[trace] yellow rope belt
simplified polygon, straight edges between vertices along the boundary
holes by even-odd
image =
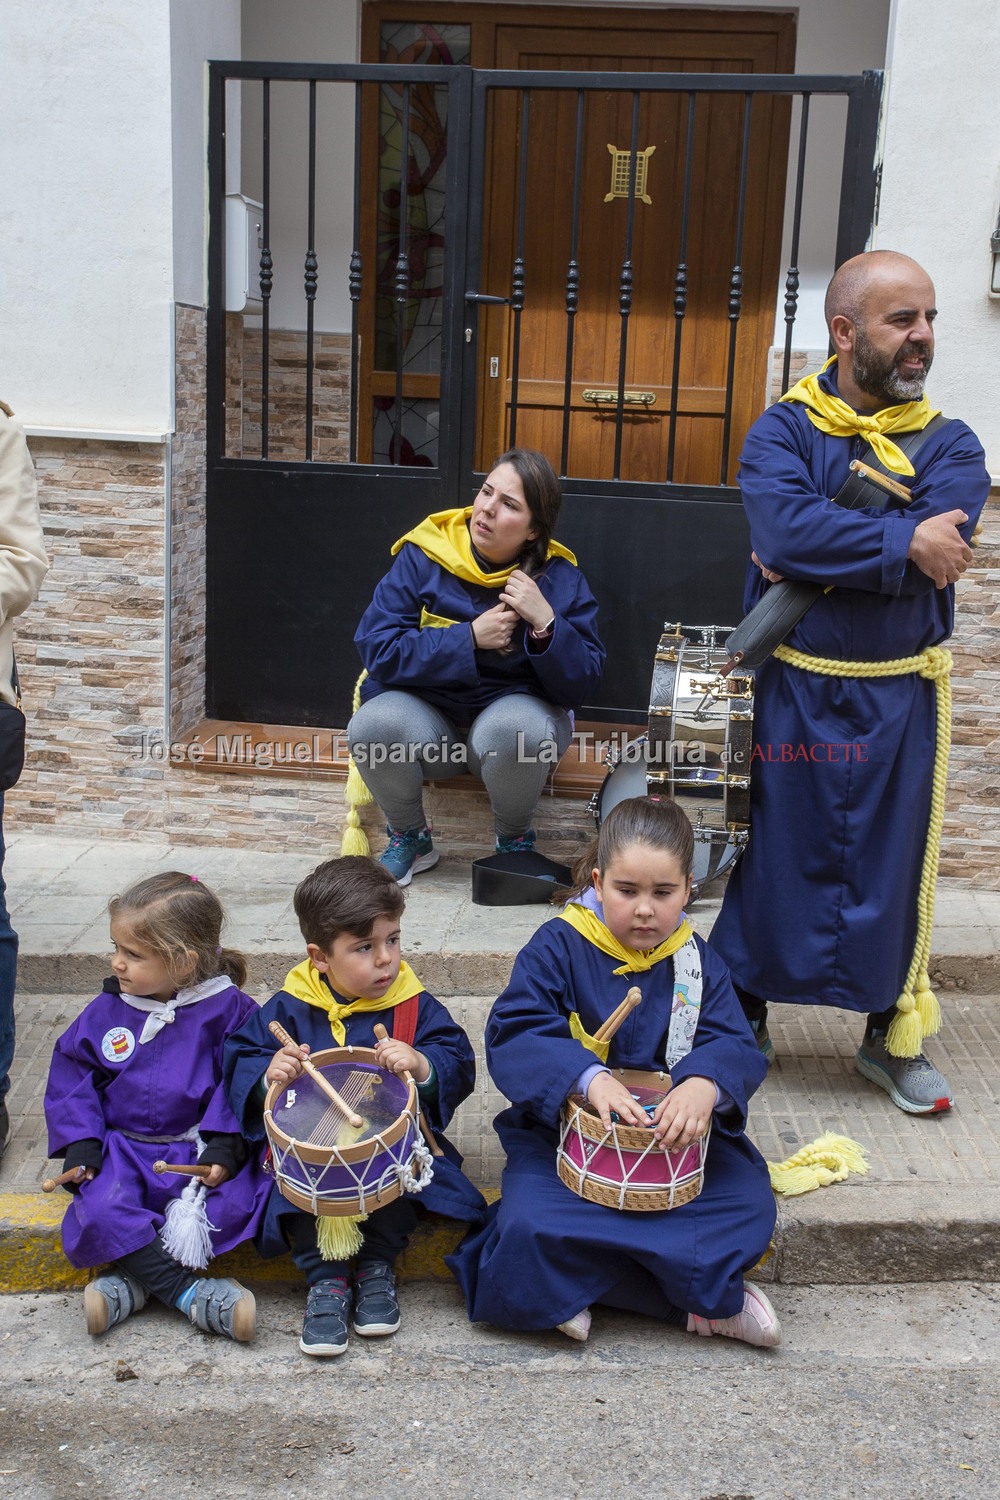
[[[896,1000],[897,1014],[888,1030],[887,1049],[893,1056],[912,1057],[919,1054],[924,1038],[935,1033],[941,1025],[940,1009],[928,974],[936,881],[939,864],[951,730],[950,651],[933,646],[914,656],[879,662],[853,662],[814,657],[780,644],[773,655],[788,665],[821,675],[863,678],[889,677],[915,673],[934,682],[936,694],[936,739],[929,821],[918,898],[918,918],[915,950],[901,994]]]

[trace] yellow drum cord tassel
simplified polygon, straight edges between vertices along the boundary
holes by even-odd
[[[341,856],[354,855],[366,856],[370,854],[370,844],[361,823],[359,808],[373,804],[372,794],[363,780],[353,757],[349,755],[349,768],[344,795],[348,810],[346,825],[341,844]],[[367,675],[363,670],[355,685],[352,701],[352,715],[360,708],[360,688]]]
[[[915,1057],[921,1052],[923,1040],[941,1028],[940,1006],[930,986],[929,966],[935,891],[940,855],[940,840],[945,808],[945,794],[951,735],[950,651],[940,647],[930,647],[918,655],[881,662],[851,662],[815,657],[779,644],[773,656],[790,666],[822,675],[867,678],[917,674],[934,682],[936,695],[936,739],[929,820],[918,896],[917,931],[914,953],[901,994],[896,1000],[897,1014],[889,1028],[886,1043],[889,1054],[899,1057]]]

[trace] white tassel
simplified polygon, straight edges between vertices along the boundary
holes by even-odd
[[[190,1269],[204,1269],[214,1254],[211,1239],[211,1231],[218,1228],[210,1223],[205,1206],[207,1190],[204,1184],[193,1177],[185,1187],[181,1195],[167,1206],[161,1238],[164,1248],[177,1262]]]

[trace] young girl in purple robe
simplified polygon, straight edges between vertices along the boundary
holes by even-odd
[[[582,885],[555,919],[543,924],[517,957],[510,982],[493,1007],[486,1031],[488,1071],[511,1104],[494,1123],[507,1154],[501,1196],[483,1228],[472,1232],[449,1262],[465,1291],[470,1317],[515,1330],[557,1329],[577,1340],[589,1337],[592,1303],[648,1314],[705,1336],[722,1335],[769,1347],[780,1340],[779,1322],[765,1294],[743,1277],[767,1250],[776,1212],[766,1164],[744,1134],[748,1101],[767,1069],[736,999],[726,966],[694,935],[683,910],[691,892],[692,826],[674,802],[640,797],[617,804],[602,824],[598,841],[576,868]],[[670,1210],[634,1211],[585,1200],[564,1184],[557,1172],[560,1111],[569,1094],[585,1095],[608,1131],[614,1117],[651,1130],[662,1149],[686,1147],[711,1131],[700,1195]],[[668,1070],[673,1086],[649,1117],[612,1069]],[[596,1035],[634,986],[643,994],[603,1052]]]
[[[252,1238],[266,1205],[271,1184],[245,1144],[222,1087],[223,1043],[258,1007],[245,992],[246,964],[242,955],[219,944],[224,915],[217,897],[194,876],[169,871],[138,883],[110,902],[113,975],[56,1043],[45,1098],[50,1156],[62,1156],[72,1198],[61,1227],[65,1254],[76,1267],[110,1266],[84,1289],[87,1331],[98,1335],[144,1307],[150,1295],[180,1312],[201,1329],[248,1343],[255,1332],[255,1298],[237,1282],[199,1274],[210,1256]],[[199,1177],[156,1172],[153,1164],[162,1158],[175,1165],[208,1169]]]

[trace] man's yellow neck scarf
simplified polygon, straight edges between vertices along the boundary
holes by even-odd
[[[829,394],[820,385],[818,375],[814,374],[801,380],[779,399],[803,403],[807,407],[809,420],[822,432],[839,437],[860,436],[867,440],[880,462],[892,472],[909,477],[916,472],[903,451],[885,435],[891,432],[920,431],[938,414],[938,410],[931,407],[926,394],[917,400],[885,408],[872,414],[858,413],[840,397]],[[837,360],[835,355],[824,364],[822,374]]]
[[[432,560],[462,581],[490,588],[502,587],[519,564],[517,560],[508,567],[485,573],[474,557],[468,525],[472,512],[472,506],[431,514],[392,546],[391,555],[395,556],[407,541],[416,545]],[[547,558],[560,557],[577,566],[576,556],[567,548],[553,540],[549,543]]]
[[[649,971],[658,963],[676,953],[692,935],[692,929],[686,917],[668,938],[651,950],[643,951],[627,947],[618,940],[603,921],[587,908],[571,902],[557,914],[603,953],[621,962],[612,972],[616,975]]]
[[[407,963],[402,961],[399,975],[384,996],[374,999],[361,997],[349,1002],[339,1001],[323,977],[309,959],[290,970],[282,987],[294,997],[327,1013],[335,1043],[342,1046],[347,1038],[343,1021],[346,1016],[359,1012],[374,1012],[391,1008],[422,992],[424,987]]]

